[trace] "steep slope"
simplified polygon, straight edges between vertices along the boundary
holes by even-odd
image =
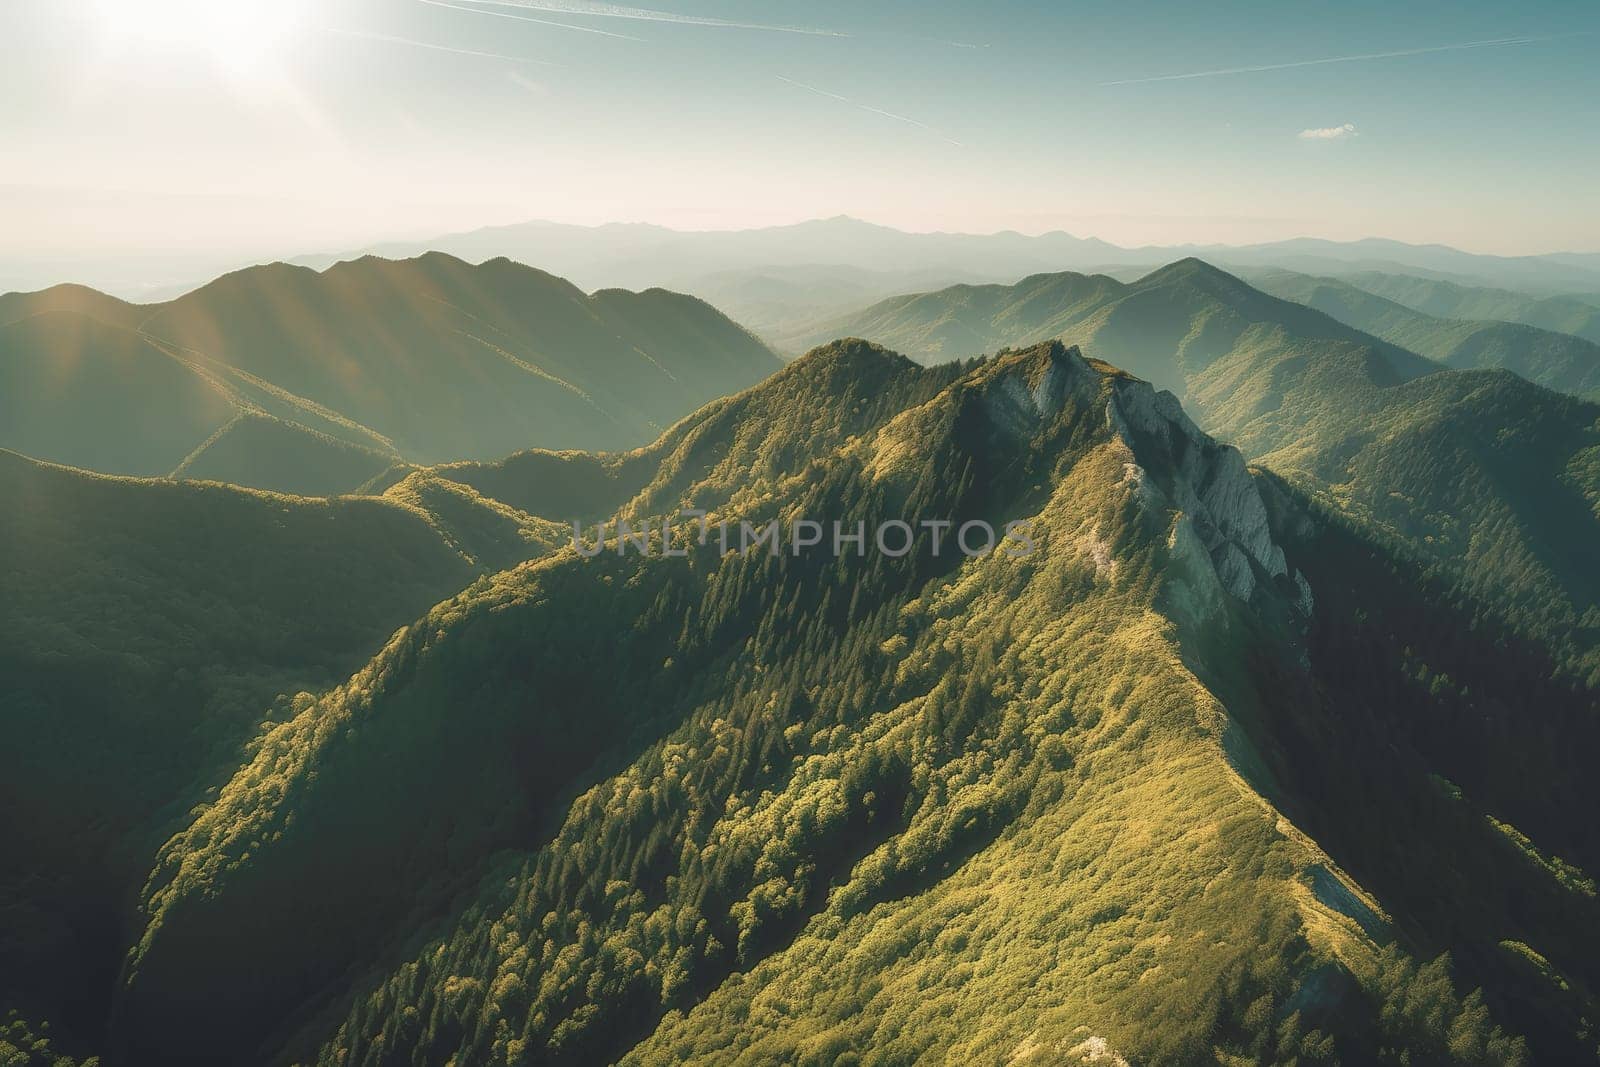
[[[1372,271],[1339,274],[1341,280],[1370,293],[1440,318],[1514,322],[1579,337],[1600,344],[1600,296],[1566,296],[1540,297],[1517,291],[1464,285],[1442,280]]]
[[[1507,610],[1562,652],[1580,677],[1595,670],[1596,576],[1586,548],[1594,536],[1595,411],[1503,374],[1450,370],[1299,303],[1274,297],[1197,260],[1185,260],[1126,285],[1069,274],[1029,280],[1015,287],[965,287],[884,302],[856,320],[870,334],[922,344],[922,355],[936,354],[939,331],[987,347],[1050,334],[1079,340],[1085,351],[1177,389],[1202,425],[1276,471],[1312,481],[1341,505],[1358,509],[1481,596],[1515,602]],[[1440,344],[1455,360],[1478,361],[1492,347],[1532,328],[1443,323],[1329,282],[1324,309],[1356,320],[1359,309],[1372,313],[1366,323],[1401,338]],[[1511,353],[1528,374],[1548,373],[1568,386],[1585,387],[1599,370],[1582,341],[1545,334],[1541,343]],[[1312,300],[1323,282],[1278,274],[1288,294]],[[1107,296],[1083,298],[1092,283]]]
[[[232,418],[236,410],[227,389],[133,331],[65,310],[46,312],[0,327],[0,447],[110,473],[155,475],[170,472],[198,445]]]
[[[1520,323],[1438,318],[1377,296],[1344,281],[1285,272],[1272,272],[1251,278],[1253,285],[1278,297],[1304,304],[1348,324],[1429,358],[1457,368],[1503,368],[1554,390],[1600,399],[1600,344]]]
[[[1384,754],[1402,736],[1393,703],[1360,705],[1375,734],[1342,729],[1341,659],[1325,632],[1359,617],[1361,588],[1325,608],[1305,573],[1324,525],[1310,502],[1248,473],[1240,454],[1202,435],[1169,394],[1054,344],[971,365],[927,369],[858,341],[813,352],[758,388],[700,411],[657,444],[659,471],[621,512],[633,522],[700,505],[717,520],[782,521],[782,550],[725,551],[687,518],[671,534],[682,554],[630,552],[618,538],[590,558],[570,549],[481,582],[404,630],[361,673],[268,734],[255,758],[167,848],[145,894],[147,922],[112,1027],[113,1062],[294,1058],[356,1064],[894,1060],[1207,1062],[1230,1059],[1525,1063],[1522,1043],[1498,1030],[1482,996],[1460,997],[1438,952],[1512,940],[1583,989],[1593,978],[1594,900],[1563,903],[1579,934],[1568,946],[1516,915],[1517,894],[1555,892],[1550,863],[1505,870],[1506,892],[1443,933],[1411,913],[1417,888],[1390,851],[1350,853],[1409,904],[1389,912],[1296,825],[1312,796],[1275,773],[1307,755],[1298,728],[1332,730],[1340,757],[1415,773]],[[801,520],[912,524],[910,552],[790,549]],[[1570,1010],[1541,980],[1477,965],[1493,981],[1494,1010],[1518,1018],[1513,993],[1551,1010],[1540,1048],[1571,1051]],[[1506,836],[1458,828],[1434,841],[1468,851],[1465,871],[1501,862]],[[1028,522],[1025,533],[964,553],[951,540],[975,520]],[[1427,844],[1434,822],[1394,820],[1390,840],[1399,851]],[[1584,794],[1569,751],[1550,779]],[[1441,711],[1463,710],[1460,693],[1439,689]],[[1340,542],[1385,558],[1358,530]],[[1556,692],[1536,677],[1523,681],[1534,701]]]
[[[642,443],[706,400],[752,384],[779,365],[759,342],[704,303],[666,292],[585,294],[560,278],[501,259],[476,266],[433,252],[401,263],[369,258],[335,265],[322,273],[279,264],[236,272],[152,311],[142,330],[314,401],[384,435],[404,457],[417,462],[495,458],[525,447],[622,447]]]
[[[367,660],[399,625],[469,582],[484,566],[441,532],[444,521],[418,508],[370,498],[316,501],[193,483],[97,476],[0,451],[0,805],[0,1004],[21,1003],[80,1039],[100,1031],[119,958],[128,945],[127,915],[158,845],[240,761],[243,745],[263,721],[292,714],[306,691],[323,691]]]
[[[1584,813],[1600,802],[1600,785],[1588,769],[1600,744],[1600,685],[1575,682],[1559,648],[1532,638],[1506,615],[1515,580],[1506,578],[1475,596],[1448,570],[1364,518],[1307,498],[1268,476],[1262,489],[1289,564],[1304,571],[1318,601],[1306,644],[1310,671],[1277,668],[1267,690],[1278,695],[1255,715],[1235,703],[1292,815],[1380,900],[1406,944],[1425,956],[1449,948],[1461,979],[1483,988],[1487,1009],[1528,1037],[1536,1062],[1574,1063],[1595,1061],[1600,915],[1593,872],[1600,867],[1600,836]],[[1405,1000],[1432,979],[1400,973]]]
[[[1234,276],[1192,257],[1169,265],[1129,285],[1126,291],[1068,331],[1065,336],[1082,342],[1084,350],[1176,390],[1188,385],[1186,400],[1193,397],[1192,381],[1225,357],[1275,365],[1316,357],[1317,352],[1342,347],[1366,349],[1399,380],[1436,372],[1437,365],[1305,307],[1264,294]]]
[[[53,309],[0,326],[0,445],[35,457],[105,473],[224,480],[249,487],[305,494],[349,491],[398,458],[388,440],[316,404],[197,353],[177,349],[132,328],[112,324],[79,311]]]
[[[1213,429],[1239,444],[1244,453],[1402,539],[1411,551],[1445,569],[1480,599],[1498,603],[1543,641],[1571,658],[1571,670],[1600,683],[1600,570],[1595,569],[1593,547],[1600,534],[1600,406],[1551,392],[1504,371],[1451,371],[1400,384],[1382,379],[1356,353],[1324,359],[1305,373],[1291,377],[1269,404],[1251,405],[1219,399],[1211,405]],[[1202,398],[1267,394],[1258,379],[1272,371],[1231,374],[1221,366],[1199,391]]]
[[[643,444],[706,401],[751,385],[780,367],[778,359],[749,333],[698,299],[658,290],[585,294],[559,278],[500,259],[474,267],[442,254],[401,262],[368,259],[336,265],[321,273],[277,263],[235,272],[165,304],[131,305],[77,285],[0,297],[0,444],[43,459],[113,473],[223,480],[267,490],[317,494],[351,491],[394,462],[491,461],[526,447],[620,449]]]
[[[334,495],[353,491],[391,465],[394,457],[263,413],[246,411],[238,414],[185,458],[172,472],[173,478],[227,482],[242,486],[303,495]]]

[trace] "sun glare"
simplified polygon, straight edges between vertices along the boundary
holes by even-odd
[[[117,47],[148,52],[183,52],[203,54],[231,73],[245,73],[260,67],[282,44],[298,23],[299,4],[286,0],[98,0],[97,19],[108,40]]]

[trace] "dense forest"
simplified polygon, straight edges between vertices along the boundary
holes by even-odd
[[[692,551],[685,557],[563,553],[478,582],[397,635],[367,668],[262,737],[253,760],[167,845],[145,892],[147,920],[114,1012],[109,1049],[119,1059],[201,1063],[217,1045],[330,1062],[674,1062],[689,1058],[912,1061],[936,1049],[971,1060],[1085,1058],[1102,1048],[1131,1061],[1508,1062],[1573,1054],[1587,1040],[1588,950],[1558,931],[1594,921],[1589,838],[1569,813],[1588,800],[1570,749],[1524,744],[1525,764],[1496,774],[1482,767],[1504,725],[1453,737],[1436,724],[1504,702],[1471,641],[1435,648],[1439,604],[1471,608],[1404,547],[1247,468],[1144,384],[1054,345],[929,371],[856,341],[813,352],[770,382],[674,428],[655,475],[621,512],[661,514],[686,501],[755,514],[1031,519],[1041,543],[1027,558],[935,556],[926,542],[905,558]],[[1478,865],[1507,889],[1455,901],[1451,885],[1417,880],[1412,860],[1448,849],[1463,879]],[[1587,689],[1549,681],[1548,737],[1595,710]],[[1374,573],[1357,607],[1315,590],[1355,559]],[[1391,790],[1303,769],[1305,760],[1399,776]],[[1360,832],[1364,810],[1391,822],[1380,848]],[[1380,631],[1386,657],[1350,666]],[[1565,783],[1574,796],[1529,792],[1530,781]],[[1530,640],[1528,670],[1557,675]],[[1410,710],[1419,684],[1435,711]]]
[[[220,423],[168,478],[107,477],[0,451],[4,742],[0,749],[0,1064],[413,1063],[1570,1063],[1599,1057],[1600,857],[1592,760],[1600,741],[1600,408],[1500,369],[1455,369],[1191,259],[1131,283],[1072,274],[895,299],[875,322],[919,338],[918,362],[863,339],[825,343],[750,388],[704,403],[632,451],[521,450],[429,465],[326,407],[317,425],[286,389],[278,409],[219,409]],[[700,532],[719,523],[909,524],[911,551],[724,549]],[[71,292],[22,325],[36,331],[93,303],[99,326],[65,319],[83,347],[108,330],[114,366],[179,365],[139,324],[153,311]],[[664,293],[584,297],[618,331],[667,329],[686,352],[705,345],[699,312]],[[1029,551],[960,552],[933,533],[977,522],[1028,529]],[[196,480],[243,468],[356,492],[314,499]],[[363,263],[356,274],[281,271],[273,285],[363,287],[358,273],[419,270]],[[276,351],[216,340],[242,374]],[[572,545],[573,524],[604,531],[598,553]],[[245,300],[255,283],[233,278],[207,299]],[[649,531],[643,552],[619,537],[619,520]],[[923,364],[971,343],[997,353]],[[1040,326],[1083,341],[1024,344]]]

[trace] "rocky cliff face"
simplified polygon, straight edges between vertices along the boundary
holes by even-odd
[[[1198,428],[1171,393],[1084,357],[1077,348],[1052,343],[1012,356],[1001,356],[984,393],[985,410],[997,431],[1021,439],[1030,436],[1038,425],[1063,411],[1071,399],[1087,409],[1104,411],[1105,429],[1128,453],[1126,475],[1145,511],[1153,517],[1170,516],[1168,546],[1179,566],[1174,576],[1173,605],[1192,622],[1212,618],[1227,596],[1248,603],[1270,585],[1287,598],[1301,616],[1309,613],[1313,600],[1305,578],[1288,567],[1282,548],[1276,543],[1259,487],[1236,448],[1217,442]]]

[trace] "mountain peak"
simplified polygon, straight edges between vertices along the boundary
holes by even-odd
[[[870,374],[885,371],[896,371],[916,364],[906,357],[883,346],[859,337],[845,337],[812,348],[791,363],[790,368],[794,370],[804,367],[824,367],[836,368],[852,373]]]
[[[1212,285],[1223,284],[1233,287],[1248,287],[1245,282],[1233,275],[1198,257],[1188,256],[1170,263],[1142,277],[1137,284],[1168,284],[1176,282],[1186,282]]]

